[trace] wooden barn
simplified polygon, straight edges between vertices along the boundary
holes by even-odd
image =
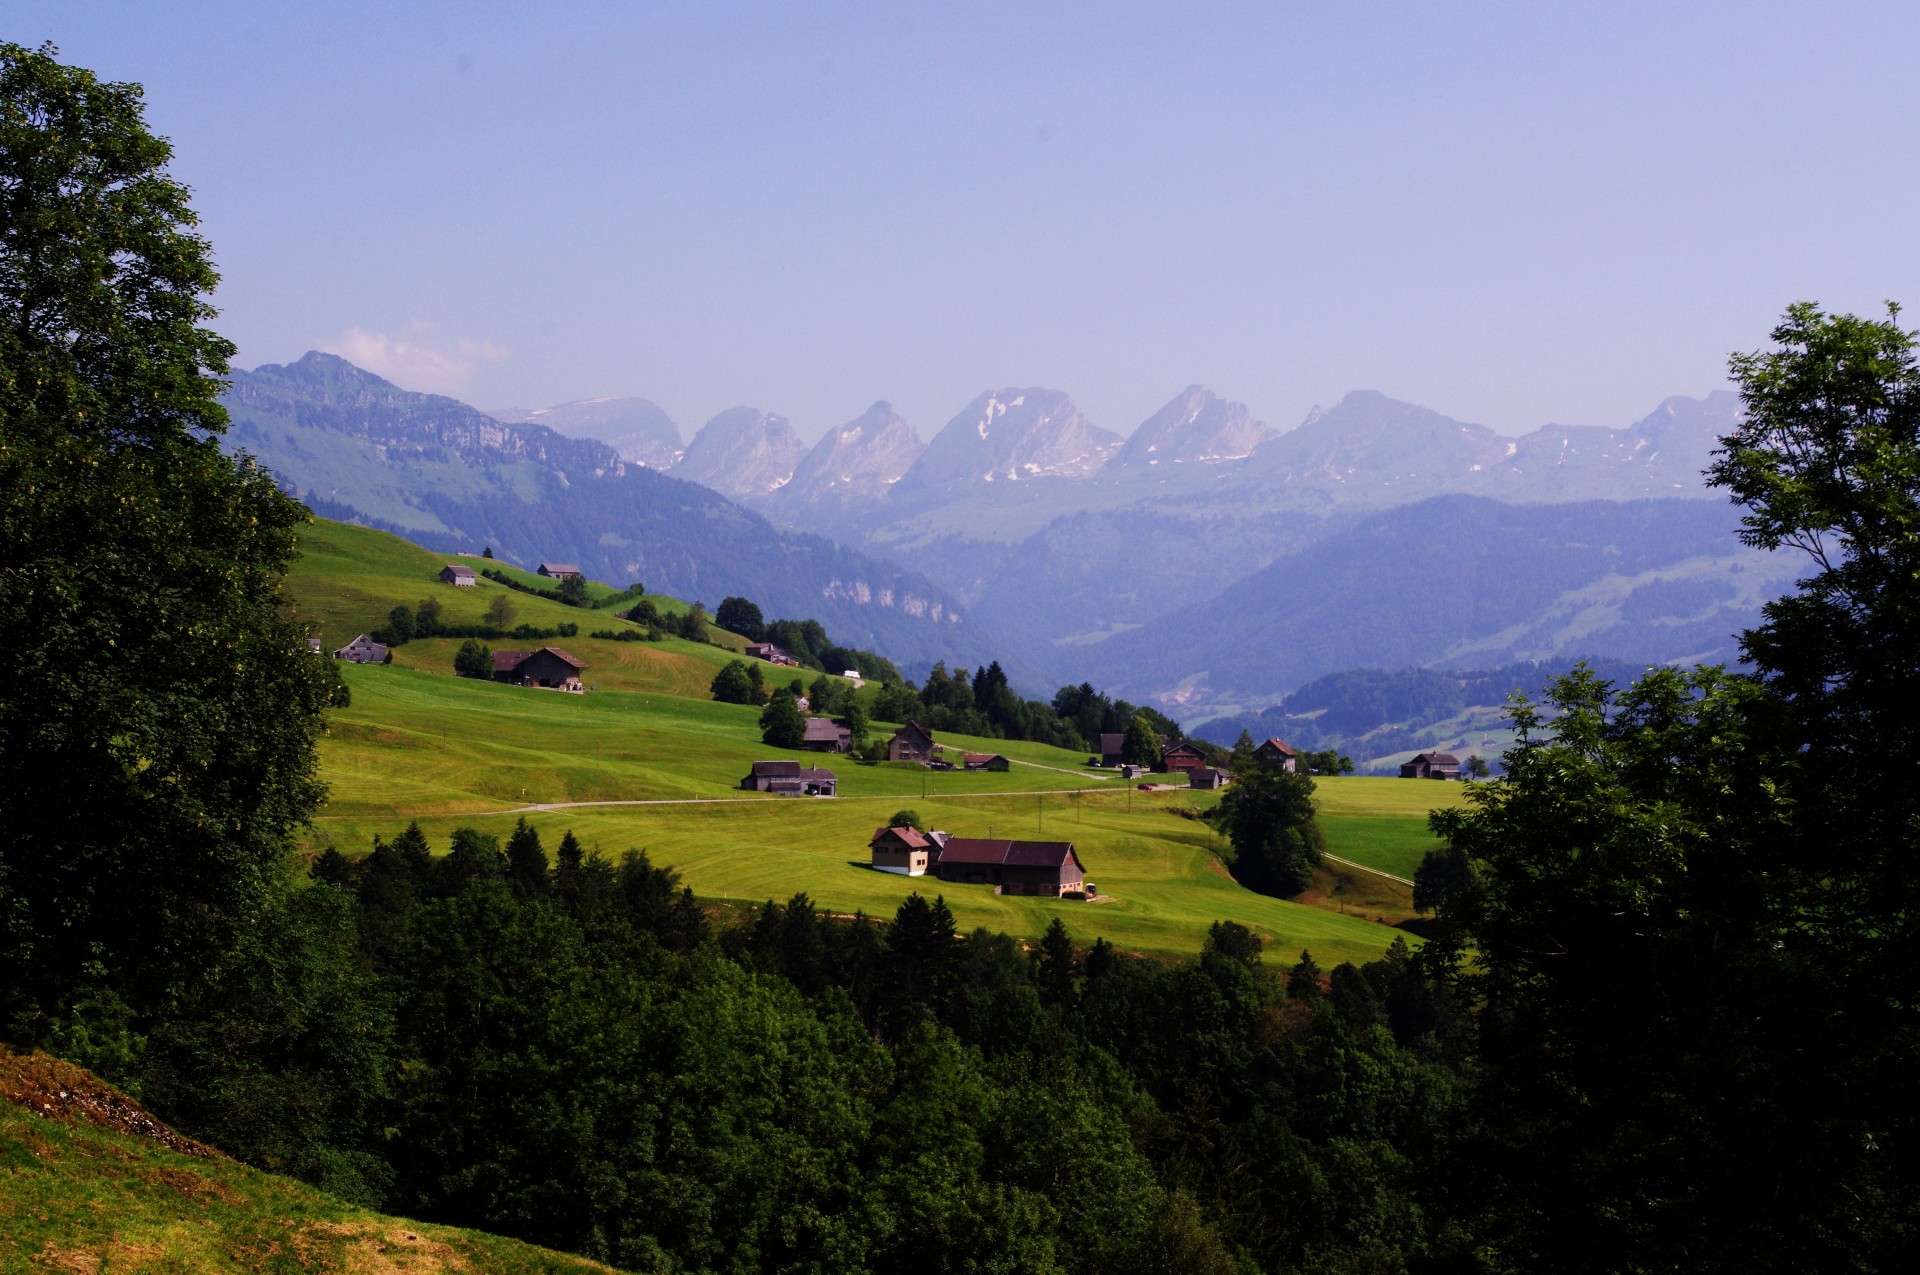
[[[965,753],[963,757],[963,768],[968,771],[1010,772],[1010,760],[1003,755],[995,754]]]
[[[534,651],[499,651],[493,653],[493,675],[495,680],[511,685],[579,692],[583,690],[579,675],[586,665],[560,648],[544,647]]]
[[[1100,764],[1109,767],[1118,766],[1122,763],[1125,746],[1125,733],[1101,733],[1099,737]]]
[[[584,578],[582,571],[576,564],[543,562],[538,565],[536,574],[540,576],[558,580],[573,577]]]
[[[366,633],[361,633],[349,643],[333,652],[334,659],[361,664],[371,664],[384,663],[389,652],[386,646],[374,641]]]
[[[752,762],[749,774],[740,783],[741,789],[784,795],[837,796],[837,778],[834,772],[822,768],[804,767],[798,761],[775,760]]]
[[[909,761],[928,762],[933,760],[937,746],[931,733],[914,721],[910,720],[895,732],[888,745],[887,755],[889,761]]]
[[[1455,755],[1444,752],[1422,752],[1400,767],[1400,777],[1445,780],[1458,780],[1460,776],[1460,762]]]
[[[1055,897],[1084,890],[1084,872],[1071,843],[978,839],[950,837],[940,846],[931,870],[944,882],[996,885],[1002,894]]]
[[[807,751],[843,753],[849,751],[851,744],[851,733],[849,728],[825,717],[808,717],[805,721],[805,733],[801,747]]]
[[[1222,769],[1204,766],[1188,771],[1190,788],[1204,790],[1216,790],[1226,787],[1231,780],[1230,773]]]
[[[751,643],[744,648],[744,653],[751,658],[759,659],[780,666],[798,667],[800,661],[775,643]]]
[[[472,568],[461,564],[446,564],[438,576],[440,582],[458,587],[476,587],[478,577]]]

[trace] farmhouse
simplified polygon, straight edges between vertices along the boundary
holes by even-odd
[[[896,826],[877,829],[870,842],[871,866],[877,870],[911,876],[925,875],[934,859],[938,856],[945,834],[938,832],[924,833],[911,827]]]
[[[1010,760],[1003,755],[995,754],[967,753],[963,755],[964,770],[973,771],[1006,772],[1010,770]]]
[[[333,658],[359,664],[384,663],[389,653],[386,646],[374,641],[365,633],[361,633],[349,643],[333,652]]]
[[[1084,890],[1084,872],[1071,843],[974,839],[950,837],[940,846],[931,869],[942,881],[996,885],[1001,894],[1058,897],[1064,893]]]
[[[493,676],[495,680],[512,685],[578,692],[583,690],[578,674],[586,665],[560,648],[545,647],[535,651],[499,651],[493,653]]]
[[[477,577],[472,568],[459,564],[446,564],[438,576],[440,582],[458,587],[476,587]]]
[[[895,732],[888,745],[887,755],[889,761],[914,761],[927,762],[932,760],[937,746],[931,733],[914,721],[910,720]]]
[[[749,657],[760,659],[781,666],[798,666],[799,661],[784,649],[774,643],[750,643],[744,650]]]
[[[1181,772],[1190,772],[1205,765],[1206,760],[1205,756],[1198,747],[1190,742],[1182,740],[1163,748],[1159,770],[1170,773]]]
[[[824,717],[808,717],[805,722],[805,734],[801,747],[809,751],[845,753],[851,748],[851,733],[849,728]]]
[[[1460,762],[1453,754],[1442,752],[1422,752],[1400,766],[1400,777],[1445,780],[1457,780],[1460,776]]]
[[[803,767],[798,761],[754,761],[749,773],[741,782],[740,787],[745,790],[766,792],[783,795],[811,795],[831,797],[837,795],[837,778],[832,771],[820,768]]]
[[[1254,754],[1256,761],[1260,764],[1269,768],[1289,772],[1295,771],[1298,763],[1298,752],[1278,738],[1270,738],[1256,748]]]
[[[1100,764],[1104,766],[1119,766],[1122,762],[1125,746],[1125,733],[1103,733],[1099,735]]]
[[[538,565],[536,573],[541,576],[556,579],[565,579],[571,577],[584,578],[581,570],[576,564],[543,562]]]
[[[1226,787],[1231,779],[1230,773],[1222,769],[1207,767],[1199,767],[1188,772],[1190,788],[1205,790],[1214,790]]]

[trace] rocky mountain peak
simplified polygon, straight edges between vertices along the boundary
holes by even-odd
[[[917,432],[884,401],[877,402],[856,419],[826,433],[799,463],[790,482],[778,490],[782,502],[816,500],[829,497],[877,497],[902,478],[926,449]]]
[[[982,393],[938,433],[908,475],[907,483],[930,488],[973,482],[1014,482],[1045,477],[1082,477],[1100,470],[1123,444],[1118,436],[1089,422],[1065,393],[1042,388],[1008,388]]]
[[[1150,465],[1168,463],[1217,463],[1243,459],[1261,444],[1279,436],[1277,431],[1258,421],[1244,404],[1224,400],[1199,385],[1192,385],[1171,400],[1138,428],[1113,462],[1118,466]]]
[[[787,419],[748,407],[735,407],[715,416],[693,437],[680,461],[672,468],[673,475],[735,497],[766,495],[786,484],[807,450]]]

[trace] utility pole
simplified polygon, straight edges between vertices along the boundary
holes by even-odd
[[[1044,794],[1037,794],[1037,825],[1040,832],[1044,832]]]

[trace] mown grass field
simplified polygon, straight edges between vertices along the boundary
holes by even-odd
[[[351,1206],[293,1180],[261,1172],[224,1157],[183,1154],[153,1139],[95,1125],[74,1106],[97,1111],[111,1092],[86,1072],[40,1055],[0,1055],[0,1132],[0,1271],[271,1273],[315,1272],[409,1272],[418,1275],[481,1271],[499,1275],[583,1275],[612,1267],[473,1231],[416,1223]]]
[[[921,767],[777,752],[759,742],[758,709],[710,702],[706,686],[730,653],[686,642],[614,643],[574,637],[562,645],[590,664],[583,680],[600,690],[582,697],[452,678],[452,640],[416,641],[398,649],[393,666],[345,668],[353,704],[334,713],[320,753],[331,796],[314,827],[313,844],[357,856],[417,818],[438,849],[463,825],[504,836],[523,813],[552,845],[569,828],[610,856],[633,846],[676,868],[702,897],[752,902],[804,892],[830,911],[889,915],[911,890],[945,892],[961,924],[1035,936],[1057,913],[1084,942],[1098,935],[1132,950],[1181,953],[1197,950],[1211,921],[1228,918],[1250,926],[1282,954],[1310,948],[1323,960],[1371,959],[1399,932],[1340,912],[1338,898],[1321,898],[1318,908],[1260,896],[1238,887],[1219,865],[1217,837],[1205,823],[1181,815],[1210,807],[1215,797],[1185,790],[1149,794],[1085,763],[1085,755],[1043,745],[942,735],[948,747],[1004,753],[1016,762],[1008,773],[930,772]],[[1070,839],[1108,902],[1087,904],[995,896],[986,888],[898,878],[865,867],[870,832],[903,806],[957,835]],[[382,619],[391,606],[437,586],[453,623],[485,610],[487,587],[460,591],[430,584],[443,559],[381,533],[323,523],[311,537],[293,588],[304,612],[337,619],[345,638]],[[1406,876],[1433,842],[1424,826],[1428,807],[1460,797],[1457,786],[1363,777],[1320,780],[1322,819],[1333,854]],[[754,759],[803,756],[836,770],[842,794],[835,800],[776,798],[744,792],[737,785]],[[517,618],[540,625],[598,617],[537,598],[515,595]]]

